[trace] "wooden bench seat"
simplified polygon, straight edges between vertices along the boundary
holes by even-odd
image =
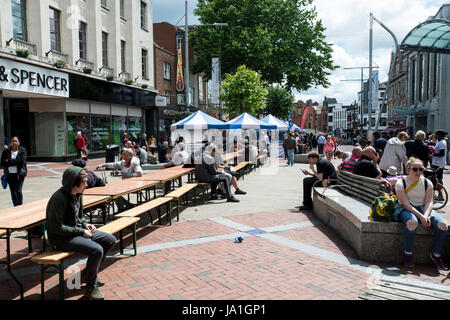
[[[0,229],[0,237],[5,237],[7,233],[6,230],[2,229]]]
[[[341,171],[338,175],[337,184],[324,189],[320,183],[313,188],[313,206],[314,214],[326,225],[332,229],[347,243],[354,249],[360,259],[386,263],[401,263],[403,259],[403,224],[396,222],[387,223],[370,220],[369,210],[372,202],[381,192],[380,188],[382,181],[364,177]],[[424,227],[419,225],[417,229],[414,244],[414,262],[423,264],[432,263],[429,257],[433,239],[433,229]],[[444,260],[448,259],[448,254],[450,250],[450,239],[447,238],[443,252]]]
[[[74,252],[66,252],[53,250],[41,253],[31,258],[31,261],[41,265],[41,299],[44,300],[44,275],[47,269],[51,267],[54,267],[58,269],[59,277],[59,296],[60,300],[64,300],[64,260],[74,254]],[[134,217],[123,217],[107,224],[96,230],[98,230],[110,234],[120,233],[120,251],[123,255],[123,230],[128,227],[133,226],[133,241],[134,255],[137,255],[136,234],[136,225],[140,218]]]
[[[173,191],[163,197],[170,198],[171,198],[170,201],[172,201],[176,200],[177,202],[177,221],[179,221],[179,200],[184,196],[185,196],[186,206],[188,202],[187,195],[192,189],[194,192],[194,200],[196,204],[196,196],[197,198],[196,189],[199,184],[197,183],[189,183],[191,184],[186,184],[179,188],[174,191]],[[170,225],[171,223],[171,213],[169,213],[170,215],[169,217],[170,221]]]
[[[160,207],[165,204],[168,208],[168,213],[167,217],[169,217],[169,213],[171,210],[171,206],[170,206],[172,198],[170,197],[161,197],[128,210],[116,215],[115,218],[132,217],[136,217],[141,215],[145,213],[149,213],[153,209],[157,209],[159,216],[159,222],[161,225],[161,212]],[[153,224],[152,220],[151,223]]]

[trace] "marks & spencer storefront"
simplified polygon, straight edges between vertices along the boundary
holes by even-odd
[[[3,137],[18,136],[21,140],[21,144],[27,148],[30,160],[39,161],[69,161],[75,157],[74,142],[75,133],[80,130],[86,139],[90,157],[100,157],[105,155],[106,146],[110,144],[120,144],[121,137],[125,131],[129,136],[133,133],[137,136],[144,131],[146,109],[154,107],[156,93],[149,90],[140,89],[86,75],[73,71],[62,72],[57,69],[52,69],[33,64],[23,63],[23,59],[13,60],[0,58],[0,138],[3,143]]]

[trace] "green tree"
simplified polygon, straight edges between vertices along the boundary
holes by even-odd
[[[235,72],[240,65],[245,65],[261,74],[263,80],[269,83],[277,83],[289,89],[306,90],[314,86],[328,87],[330,84],[327,78],[331,70],[338,68],[333,65],[331,45],[325,41],[324,28],[321,21],[317,19],[317,12],[311,6],[313,0],[199,0],[194,11],[202,24],[228,23],[228,27],[198,27],[190,35],[190,40],[198,58],[192,67],[195,73],[205,72],[207,78],[211,77],[211,58],[219,56],[221,61],[222,74]]]
[[[282,119],[288,119],[288,111],[291,109],[294,102],[294,98],[292,94],[286,89],[280,86],[272,86],[268,88],[268,92],[266,100],[266,107],[265,112],[266,115],[271,114],[276,117]]]
[[[221,100],[224,101],[224,111],[229,114],[230,118],[232,118],[245,112],[255,116],[266,107],[264,102],[268,91],[266,90],[259,74],[243,65],[238,68],[235,74],[226,74],[226,77],[222,87],[223,91],[220,96]]]

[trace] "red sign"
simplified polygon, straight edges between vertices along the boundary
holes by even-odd
[[[309,111],[310,106],[308,106],[304,109],[301,121],[301,123],[300,127],[302,130],[305,129],[307,118]]]
[[[178,54],[177,73],[177,78],[176,87],[177,91],[181,91],[180,92],[184,90],[183,68],[182,53],[182,42],[181,44],[182,39],[179,39],[178,42]]]

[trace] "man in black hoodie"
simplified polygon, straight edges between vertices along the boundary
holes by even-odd
[[[421,130],[418,130],[415,136],[415,140],[410,140],[406,142],[405,141],[406,155],[408,158],[413,157],[420,159],[423,163],[425,168],[428,166],[429,152],[429,148],[424,142],[424,140],[426,136],[425,132]]]
[[[86,188],[88,175],[86,171],[79,167],[70,167],[63,173],[62,188],[55,192],[48,202],[46,212],[46,217],[48,229],[48,238],[54,249],[61,251],[81,253],[88,256],[85,272],[86,287],[85,292],[85,296],[92,300],[103,300],[104,297],[98,287],[105,284],[101,280],[97,279],[98,270],[101,262],[105,259],[107,253],[116,244],[116,238],[112,235],[96,230],[95,226],[87,223],[83,216],[83,211],[82,194]]]

